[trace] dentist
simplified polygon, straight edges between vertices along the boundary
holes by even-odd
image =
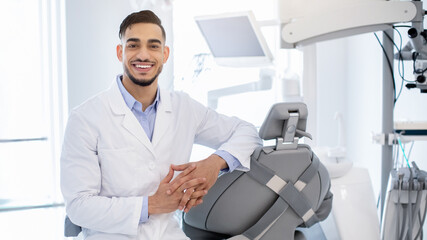
[[[117,57],[122,64],[124,72],[115,79],[110,88],[88,100],[73,110],[70,114],[66,129],[61,157],[61,188],[65,201],[67,214],[73,223],[82,227],[84,238],[88,240],[169,239],[174,240],[187,239],[173,215],[177,209],[187,211],[196,205],[202,203],[202,198],[215,182],[220,171],[248,170],[252,152],[261,142],[253,125],[233,117],[227,117],[207,108],[183,93],[166,91],[158,88],[158,77],[169,56],[169,49],[165,44],[165,32],[158,17],[152,11],[140,11],[129,15],[121,23],[119,35],[122,44],[117,46]],[[195,142],[218,150],[206,159],[189,164],[192,147]]]

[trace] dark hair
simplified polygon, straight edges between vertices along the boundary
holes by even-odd
[[[161,28],[163,37],[166,41],[166,34],[164,29],[162,25],[161,26],[161,21],[156,14],[149,10],[141,10],[143,11],[135,12],[127,16],[122,22],[120,26],[119,35],[120,40],[124,34],[127,28],[129,28],[132,24],[141,23],[150,23],[158,25]]]

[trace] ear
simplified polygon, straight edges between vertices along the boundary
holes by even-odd
[[[164,56],[163,63],[166,63],[168,59],[170,52],[170,50],[168,46],[165,46],[163,52]]]
[[[116,48],[117,57],[120,62],[122,62],[123,58],[123,46],[120,44],[118,44]]]

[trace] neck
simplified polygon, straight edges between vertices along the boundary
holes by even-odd
[[[122,81],[124,88],[136,99],[136,100],[142,104],[143,108],[142,110],[145,111],[145,109],[153,103],[156,97],[157,89],[158,88],[157,83],[157,79],[151,84],[148,86],[141,86],[134,83],[128,78],[127,79],[124,75]]]

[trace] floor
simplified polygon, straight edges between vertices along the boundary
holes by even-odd
[[[57,208],[38,209],[4,212],[0,212],[0,239],[17,240],[55,240],[70,239],[63,237],[63,225],[65,212],[63,207],[55,207]]]
[[[0,239],[17,240],[72,240],[72,238],[67,238],[63,237],[64,223],[65,211],[63,207],[55,207],[57,208],[38,209],[4,212],[0,212]],[[308,240],[312,239],[321,240],[335,240],[334,234],[331,235],[331,229],[333,231],[333,225],[330,230],[327,226],[317,224],[309,229],[300,229]],[[326,233],[322,230],[326,230]],[[76,238],[79,240],[82,238]],[[327,225],[332,225],[328,223]]]

